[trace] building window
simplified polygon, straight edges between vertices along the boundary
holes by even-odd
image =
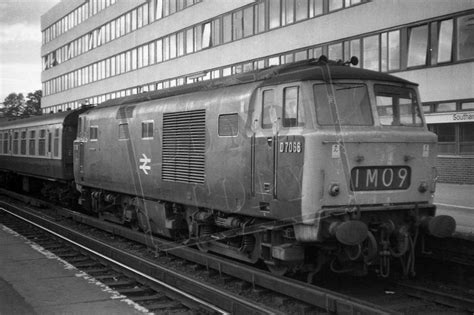
[[[323,14],[323,1],[325,0],[310,0],[310,17],[318,16]]]
[[[430,130],[438,135],[438,154],[463,154],[470,155],[474,154],[474,123],[469,122],[467,123],[463,123],[455,124],[451,123],[441,124],[432,124],[428,126]]]
[[[459,124],[459,146],[460,154],[474,154],[474,122],[470,122],[468,123],[463,123]]]
[[[269,29],[280,27],[281,23],[280,21],[281,17],[281,0],[274,0],[266,2],[269,6]]]
[[[252,6],[245,9],[244,8],[243,15],[243,36],[246,37],[250,36],[254,34],[254,6]]]
[[[234,12],[233,15],[233,40],[237,40],[242,38],[243,36],[243,13],[240,9],[240,11]]]
[[[461,103],[461,109],[464,110],[474,110],[474,102],[465,102]]]
[[[232,39],[232,17],[230,14],[223,16],[223,43],[226,43],[231,41]]]
[[[407,67],[421,66],[426,65],[427,58],[428,38],[428,25],[422,25],[422,26],[411,28],[409,31],[408,56],[408,62]]]
[[[355,40],[347,41],[345,42],[344,51],[345,57],[344,55],[344,60],[350,60],[351,57],[354,56],[361,60],[361,48],[360,39],[353,39]],[[360,62],[358,65],[352,67],[360,67]],[[316,58],[320,56],[314,56]]]
[[[308,18],[308,6],[309,8],[308,0],[296,0],[296,16],[295,14],[296,21],[299,21],[304,20]]]
[[[463,60],[468,59],[474,57],[474,14],[469,15],[458,18],[457,23],[457,54],[458,60]]]
[[[456,104],[455,102],[451,102],[449,103],[441,103],[437,104],[436,108],[436,112],[447,112],[456,111]]]
[[[337,10],[343,8],[343,0],[329,0],[329,11],[332,11]]]
[[[373,36],[363,38],[363,67],[366,69],[379,71],[379,38],[378,34]]]
[[[439,63],[446,62],[450,62],[452,59],[452,51],[453,29],[453,19],[447,20],[441,22],[439,28],[438,39],[437,62]]]
[[[202,39],[201,44],[202,42],[202,49],[207,48],[211,46],[211,23],[207,23],[203,25],[202,34]]]
[[[454,124],[434,124],[429,126],[431,130],[438,135],[438,150],[439,154],[450,154],[448,153],[455,154],[456,152],[456,133]]]
[[[342,43],[336,43],[338,44],[333,44],[328,46],[328,53],[329,59],[336,60],[342,60],[343,56],[342,45]]]

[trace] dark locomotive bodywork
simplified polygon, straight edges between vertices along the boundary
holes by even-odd
[[[201,249],[213,251],[249,262],[264,261],[272,271],[279,273],[300,269],[315,272],[326,262],[335,271],[365,272],[368,265],[379,265],[382,275],[387,273],[390,257],[406,257],[406,269],[410,267],[419,230],[445,237],[453,232],[455,223],[450,217],[435,217],[435,207],[432,203],[435,184],[436,136],[428,131],[419,105],[416,84],[389,75],[321,61],[310,61],[241,75],[228,79],[113,100],[80,115],[78,136],[74,143],[74,174],[83,206],[107,219],[172,238],[193,237]]]

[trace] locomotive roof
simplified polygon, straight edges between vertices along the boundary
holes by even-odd
[[[123,105],[164,98],[196,92],[211,90],[226,87],[254,82],[261,82],[261,86],[273,85],[282,83],[298,81],[317,80],[327,81],[345,79],[350,79],[384,81],[405,84],[418,85],[414,83],[392,75],[380,72],[346,66],[342,61],[337,62],[328,60],[324,55],[318,59],[311,59],[283,65],[270,67],[265,69],[242,73],[228,77],[212,80],[161,90],[143,93],[110,100],[100,104],[99,107],[103,107]]]
[[[68,118],[79,111],[84,109],[79,109],[77,110],[73,110],[55,113],[53,114],[47,114],[12,120],[6,121],[0,123],[0,129],[9,128],[22,128],[35,126],[42,125],[48,125],[53,124],[62,123],[68,120]]]

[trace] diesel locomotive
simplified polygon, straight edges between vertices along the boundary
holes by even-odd
[[[428,131],[422,112],[416,84],[388,74],[351,67],[347,63],[330,61],[323,57],[311,60],[239,74],[231,77],[110,100],[92,108],[86,108],[59,115],[74,118],[75,124],[62,124],[62,166],[73,168],[73,175],[66,179],[76,186],[80,207],[107,220],[197,246],[201,250],[216,253],[249,263],[264,262],[275,274],[302,271],[314,276],[325,265],[335,272],[348,272],[362,276],[371,268],[386,277],[395,258],[400,261],[405,275],[413,271],[416,245],[425,233],[444,238],[454,233],[455,221],[449,216],[436,216],[433,203],[436,181],[436,135]],[[1,166],[3,177],[13,170],[20,174],[24,185],[29,177],[52,177],[44,173],[36,174],[35,168],[9,168],[12,161],[28,158],[34,163],[41,163],[38,156],[25,157],[21,155],[23,130],[27,141],[31,131],[24,121],[0,125],[0,134],[4,135]],[[47,133],[45,145],[51,147],[51,137],[55,130]],[[73,131],[78,136],[73,140],[65,130]],[[48,115],[33,122],[48,121]],[[19,136],[20,151],[14,150]]]

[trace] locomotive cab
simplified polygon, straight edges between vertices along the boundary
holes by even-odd
[[[295,237],[299,242],[319,243],[336,238],[338,245],[333,258],[328,258],[331,269],[336,272],[351,270],[356,273],[366,273],[368,265],[376,265],[380,275],[388,276],[391,258],[402,257],[403,273],[414,272],[414,249],[420,231],[440,237],[451,236],[455,228],[455,221],[449,216],[436,216],[433,201],[436,183],[436,136],[427,131],[418,99],[417,87],[413,84],[370,80],[333,80],[329,82],[310,82],[314,98],[309,103],[315,106],[315,131],[304,135],[305,151],[302,185],[301,224],[295,225]]]
[[[255,131],[255,164],[253,190],[259,201],[260,214],[293,223],[292,237],[285,237],[289,231],[284,229],[263,234],[262,255],[271,270],[283,273],[296,267],[316,271],[325,263],[335,272],[367,273],[368,266],[374,265],[381,276],[388,276],[391,258],[401,257],[403,273],[414,272],[414,249],[421,233],[426,233],[439,237],[451,236],[455,229],[455,220],[448,216],[436,216],[433,200],[436,184],[436,135],[428,131],[423,117],[416,84],[401,79],[366,71],[359,73],[350,68],[325,66],[312,71],[320,71],[320,79],[263,86],[259,89],[253,118]]]

